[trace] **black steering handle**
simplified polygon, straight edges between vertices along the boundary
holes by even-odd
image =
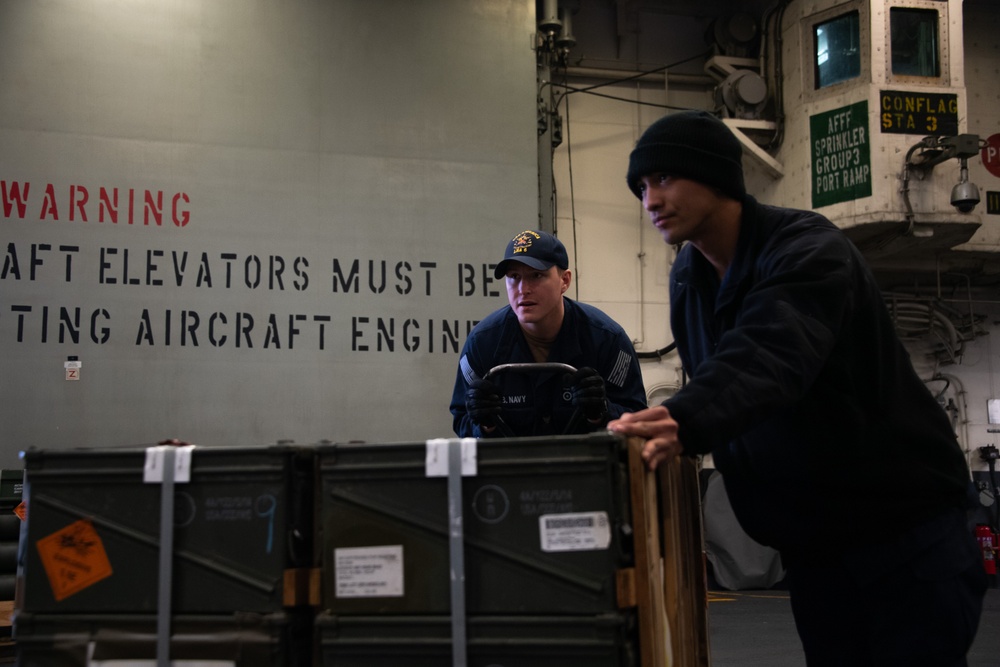
[[[553,362],[540,362],[536,363],[511,363],[498,365],[490,369],[483,378],[487,380],[505,372],[514,372],[531,373],[560,371],[571,374],[577,372],[576,368],[568,364]],[[576,407],[562,434],[571,433],[578,425],[583,417],[582,411]],[[499,414],[497,420],[497,426],[504,437],[517,437]]]

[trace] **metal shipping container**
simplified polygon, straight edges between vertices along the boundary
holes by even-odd
[[[623,438],[606,433],[575,436],[481,440],[477,442],[475,474],[461,478],[461,517],[464,558],[464,599],[468,615],[592,615],[617,611],[615,582],[617,570],[633,565],[625,444]],[[317,453],[320,477],[317,516],[321,533],[322,606],[334,614],[448,614],[451,607],[451,578],[448,479],[428,475],[428,444],[422,443],[342,444],[320,446]]]
[[[153,615],[123,614],[115,615],[72,614],[21,614],[18,618],[16,635],[19,667],[88,667],[94,663],[127,664],[152,664],[157,655],[157,617]],[[173,660],[232,667],[307,667],[310,663],[310,646],[291,637],[292,620],[281,612],[267,615],[249,614],[198,616],[177,616],[172,618],[169,657]]]
[[[470,617],[467,622],[466,663],[471,667],[628,667],[638,664],[634,630],[628,617],[616,614],[589,616],[538,616]],[[320,615],[317,625],[321,667],[370,667],[374,665],[404,664],[408,667],[449,667],[453,666],[450,619],[442,616],[342,616]]]
[[[25,452],[27,519],[21,535],[23,592],[19,606],[25,612],[64,614],[155,613],[165,608],[159,603],[161,519],[161,484],[144,482],[145,448]],[[312,483],[314,478],[312,450],[280,445],[261,447],[196,447],[190,457],[190,481],[174,485],[171,614],[208,614],[240,612],[270,613],[284,610],[283,583],[286,569],[313,566]]]

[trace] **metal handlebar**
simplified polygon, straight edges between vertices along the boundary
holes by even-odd
[[[570,373],[574,373],[578,370],[570,365],[562,363],[552,362],[542,362],[538,363],[514,363],[502,364],[494,367],[487,372],[484,379],[488,379],[500,373],[510,371],[531,372],[554,371],[562,371]]]
[[[560,371],[567,373],[574,373],[578,370],[571,365],[555,362],[539,362],[537,363],[513,363],[503,364],[493,367],[485,375],[483,379],[487,380],[499,374],[506,372],[521,372],[528,373]],[[578,426],[583,417],[582,411],[577,407],[574,411],[562,434],[569,434]],[[504,437],[517,437],[499,414],[497,418],[497,428]]]

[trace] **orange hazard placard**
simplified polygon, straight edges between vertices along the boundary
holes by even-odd
[[[56,600],[60,601],[88,587],[112,574],[112,569],[100,537],[89,520],[80,520],[48,536],[37,541],[36,546],[44,566]]]

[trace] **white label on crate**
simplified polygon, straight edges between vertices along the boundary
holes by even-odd
[[[179,446],[167,445],[149,447],[145,450],[146,454],[144,469],[144,483],[162,483],[164,479],[164,463],[167,448],[173,449],[175,453],[174,462],[174,483],[186,483],[190,481],[191,459],[194,445]]]
[[[403,549],[402,545],[350,548],[338,548],[334,550],[336,598],[381,597],[400,597],[404,596]]]
[[[460,447],[461,476],[477,476],[477,442],[476,438],[446,439],[440,438],[426,441],[426,453],[425,472],[427,477],[449,477],[449,447],[453,446],[452,443]]]
[[[588,512],[583,513],[550,514],[539,516],[541,550],[547,552],[603,550],[609,547],[611,540],[611,533],[608,517],[605,512]]]

